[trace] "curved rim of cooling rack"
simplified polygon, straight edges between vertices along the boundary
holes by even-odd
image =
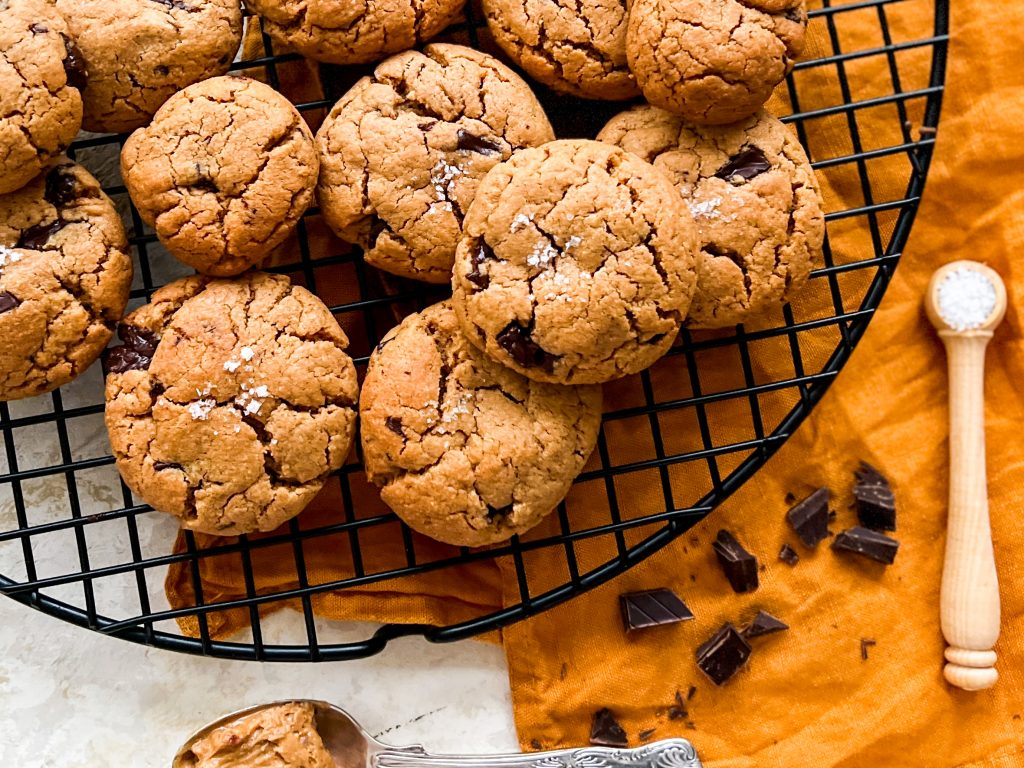
[[[912,172],[886,252],[871,259],[878,268],[859,308],[838,319],[849,323],[843,342],[838,345],[815,380],[803,391],[800,402],[785,416],[773,432],[761,439],[753,453],[722,481],[718,494],[708,494],[686,512],[671,513],[664,527],[597,568],[561,586],[497,612],[447,626],[385,623],[364,641],[309,646],[229,642],[183,636],[136,625],[126,626],[100,614],[91,619],[86,611],[37,592],[11,592],[6,596],[68,623],[132,642],[168,650],[238,660],[289,662],[328,661],[364,658],[382,652],[392,639],[418,635],[435,644],[471,638],[534,616],[604,584],[668,545],[711,512],[752,477],[785,442],[813,410],[848,361],[867,328],[886,291],[912,229],[934,152],[934,141],[917,143]],[[930,41],[933,49],[922,127],[937,129],[940,117],[948,53],[949,31],[949,0],[935,0],[934,34]],[[865,0],[831,8],[850,10],[878,5],[878,0]],[[0,574],[0,588],[18,587],[17,583]]]

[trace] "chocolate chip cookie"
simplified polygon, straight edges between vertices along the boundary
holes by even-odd
[[[461,234],[463,216],[473,198],[481,177],[518,148],[542,144],[555,138],[541,106],[523,80],[491,56],[459,45],[436,44],[395,56],[378,65],[373,76],[362,79],[335,107],[316,136],[322,165],[317,195],[324,218],[340,238],[363,246],[367,263],[398,275],[438,283],[450,282],[455,249]]]
[[[595,0],[483,0],[483,8],[490,31],[501,48],[533,78],[558,91],[586,98],[610,100],[630,99],[640,94],[639,88],[627,65],[626,40],[628,10],[626,0],[603,2]]]
[[[240,46],[242,29],[241,6],[236,0],[55,0],[57,7],[67,19],[72,37],[80,50],[89,74],[89,86],[83,92],[85,114],[83,124],[87,130],[101,132],[127,132],[147,124],[158,108],[175,92],[195,82],[227,72]]]
[[[0,197],[0,400],[14,400],[50,391],[74,379],[96,360],[110,339],[126,305],[133,273],[124,228],[110,200],[103,194],[97,181],[83,168],[61,158],[21,190]]]
[[[312,135],[299,112],[281,95],[265,84],[244,77],[228,76],[208,79],[182,90],[167,101],[147,128],[134,132],[125,145],[121,158],[123,177],[138,211],[173,255],[206,275],[233,276],[256,264],[289,235],[312,200],[320,163]]]
[[[64,20],[46,0],[0,0],[0,195],[12,192],[26,185],[46,167],[50,160],[64,151],[78,132],[82,121],[82,92],[87,80],[81,57],[70,37]]]
[[[807,17],[804,0],[633,0],[628,24],[627,49],[629,64],[645,96],[652,104],[680,114],[693,123],[722,124],[738,121],[756,112],[766,101],[791,68],[793,61],[803,49]]]
[[[261,17],[263,28],[273,39],[293,47],[304,55],[315,60],[338,64],[350,64],[371,62],[418,45],[436,35],[460,16],[465,0],[385,0],[381,2],[322,0],[245,0],[247,6]]]
[[[381,488],[382,498],[410,527],[435,539],[455,545],[478,546],[499,542],[534,527],[562,500],[596,444],[600,424],[601,390],[598,386],[569,387],[534,382],[489,359],[466,340],[448,300],[409,317],[386,336],[372,356],[359,403],[363,452],[369,479]]]
[[[467,337],[491,357],[535,380],[563,383],[594,383],[612,380],[648,368],[670,348],[687,313],[696,282],[697,235],[688,209],[668,178],[650,164],[621,149],[594,141],[563,140],[519,152],[486,175],[468,212],[455,263],[453,283],[455,307]]]
[[[348,340],[326,306],[317,297],[283,277],[255,272],[230,280],[191,277],[172,283],[153,294],[151,303],[130,314],[119,327],[122,344],[107,353],[106,422],[117,465],[127,485],[157,510],[178,516],[183,527],[219,536],[271,530],[301,512],[348,455],[354,434],[357,393],[356,371],[346,351]]]
[[[653,163],[673,179],[695,219],[703,250],[697,267],[698,283],[686,324],[707,328],[734,325],[782,306],[802,287],[815,263],[819,261],[825,232],[821,198],[815,176],[803,149],[790,129],[765,111],[730,126],[696,126],[673,114],[645,104],[613,117],[597,138],[619,146]]]

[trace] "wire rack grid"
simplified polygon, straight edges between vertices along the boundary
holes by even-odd
[[[684,330],[674,349],[653,369],[612,387],[597,450],[567,501],[538,530],[491,549],[475,550],[440,547],[419,537],[369,497],[360,461],[352,459],[331,481],[329,512],[309,522],[304,515],[269,536],[203,541],[187,532],[173,549],[175,533],[168,520],[135,500],[116,474],[102,428],[102,379],[99,365],[64,390],[30,401],[0,404],[0,592],[66,621],[132,641],[187,652],[250,660],[313,661],[362,657],[378,652],[393,638],[416,633],[438,643],[478,635],[539,613],[615,577],[683,534],[749,479],[808,416],[849,358],[881,300],[909,235],[931,161],[944,83],[948,36],[948,0],[824,0],[810,11],[811,39],[817,41],[780,88],[773,105],[795,129],[824,185],[829,236],[822,265],[801,297],[763,325],[704,334]],[[360,252],[328,237],[315,209],[307,214],[286,254],[273,268],[321,295],[350,333],[353,355],[362,373],[371,350],[399,317],[444,296],[436,289],[388,279],[362,263]],[[339,643],[319,640],[317,615],[325,597],[363,589],[385,593],[411,576],[460,578],[496,567],[505,583],[499,603],[475,607],[446,625],[385,624],[368,637]],[[180,272],[137,215],[116,172],[100,178],[126,218],[136,263],[135,306]],[[622,106],[585,102],[537,89],[559,136],[591,136]],[[262,34],[263,49],[233,67],[262,74],[273,87],[287,89],[288,67],[306,66],[296,54],[275,55],[270,39]],[[323,93],[297,102],[300,110],[315,119],[367,69],[322,67]],[[90,168],[119,149],[126,136],[87,136],[76,142],[69,153]],[[263,638],[265,613],[285,603],[297,609],[299,618],[280,642]],[[270,588],[260,582],[258,564],[269,551],[287,552],[293,573]],[[467,7],[467,21],[449,30],[448,39],[489,49],[479,12]],[[211,588],[207,566],[219,560],[237,563],[239,593]],[[243,639],[218,637],[213,620],[229,611],[242,612],[250,626]],[[189,605],[170,605],[162,588],[169,569],[191,587]],[[340,573],[321,568],[324,553],[345,562]],[[922,11],[935,22],[931,29],[919,28]]]

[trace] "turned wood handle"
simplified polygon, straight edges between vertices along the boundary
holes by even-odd
[[[940,333],[947,347],[950,391],[950,481],[948,532],[941,591],[941,625],[947,644],[944,676],[949,683],[965,690],[979,690],[991,687],[997,680],[995,645],[1000,630],[1000,604],[988,509],[984,413],[984,366],[986,346],[992,335],[989,329],[963,332],[945,331]]]

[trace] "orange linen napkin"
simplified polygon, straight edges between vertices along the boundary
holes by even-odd
[[[1024,7],[995,0],[957,0],[950,74],[938,151],[914,237],[881,309],[851,363],[805,425],[756,476],[702,525],[612,583],[504,632],[520,738],[526,750],[585,744],[592,715],[600,706],[612,707],[632,739],[688,736],[709,766],[860,768],[864,766],[954,768],[1024,766],[1024,578],[1011,559],[1024,542],[1020,505],[1024,468],[1018,443],[1024,408],[1016,389],[1024,356],[1019,337],[1024,275],[1015,276],[1010,257],[1024,240],[1022,205],[1024,77],[1015,60],[1021,50]],[[943,683],[938,594],[944,535],[947,459],[945,354],[920,309],[927,278],[943,261],[966,257],[984,259],[1007,278],[1011,309],[990,350],[988,393],[989,462],[994,534],[1003,596],[1003,636],[997,648],[1002,678],[994,690],[968,695]],[[312,609],[331,618],[447,624],[520,602],[513,564],[503,559],[314,597]],[[786,494],[801,496],[821,484],[834,489],[837,530],[855,523],[849,507],[852,471],[861,458],[878,466],[892,479],[898,497],[901,552],[889,569],[820,549],[812,554],[798,545],[783,520]],[[664,510],[667,493],[681,506],[707,491],[712,468],[725,475],[750,454],[732,450],[714,460],[632,471],[577,484],[566,505],[574,531],[609,522],[608,494],[615,493],[625,520]],[[363,563],[354,563],[349,533],[306,540],[304,554],[312,585],[402,566],[406,563],[399,527],[392,523],[359,533]],[[758,639],[748,669],[720,689],[695,668],[694,649],[724,621],[742,622],[762,607],[793,626],[787,633]],[[673,587],[696,613],[696,621],[626,637],[616,599],[622,591]],[[759,591],[742,597],[731,592],[708,544],[719,528],[730,528],[764,563]],[[332,485],[295,524],[303,530],[343,519],[343,506],[365,519],[383,511],[375,493],[358,473],[351,478],[352,504]],[[647,416],[606,423],[604,453],[613,467],[658,458]],[[723,447],[752,436],[748,399],[729,398],[705,405],[711,441]],[[300,586],[291,545],[252,551],[256,593]],[[239,554],[201,560],[203,595],[207,602],[246,595]],[[746,381],[733,348],[696,355],[702,393],[728,392]],[[750,376],[759,384],[797,375],[787,339],[750,343]],[[869,258],[874,252],[862,218],[833,221],[829,233],[836,264]],[[693,407],[657,416],[667,455],[695,450],[702,444]],[[818,159],[853,152],[846,115],[834,115],[808,126],[812,154]],[[821,174],[828,210],[842,210],[864,204],[856,168],[848,163]],[[567,580],[566,552],[560,548],[525,553],[531,595]],[[864,151],[898,143],[899,120],[891,106],[856,113]],[[886,3],[896,41],[924,38],[931,23],[932,2]],[[856,100],[893,92],[884,56],[847,62]],[[693,395],[684,355],[664,360],[651,371],[649,386],[659,400]],[[840,26],[844,51],[880,46],[877,6],[845,16]],[[905,156],[869,162],[875,203],[904,195]],[[800,72],[803,110],[842,102],[833,70]],[[834,324],[800,334],[799,349],[813,372],[840,337]],[[793,306],[797,321],[833,315],[827,280],[818,278]],[[601,537],[576,541],[571,550],[581,572],[615,557],[615,541]],[[797,400],[795,389],[768,389],[756,397],[765,424],[772,426]],[[928,49],[899,53],[904,90],[927,84]],[[609,410],[643,403],[643,382],[631,379],[605,388]],[[168,597],[176,608],[194,603],[189,568],[176,565],[168,575]],[[847,311],[856,309],[868,285],[862,269],[836,274]],[[211,634],[226,638],[250,622],[245,610],[210,615]],[[414,536],[411,543],[421,564],[452,555],[455,550]],[[783,541],[795,544],[803,559],[793,569],[775,560]],[[348,301],[353,275],[328,283],[333,304]],[[824,27],[812,24],[811,56],[832,51]],[[557,534],[560,521],[551,518],[526,540]],[[625,531],[622,541],[633,545],[657,526]],[[887,237],[895,217],[879,213],[879,226]],[[909,103],[911,123],[920,123],[920,101]],[[194,635],[199,625],[187,617],[181,627]],[[861,639],[876,641],[862,660]],[[684,717],[674,697],[678,690],[686,704]],[[198,536],[200,547],[221,542]]]

